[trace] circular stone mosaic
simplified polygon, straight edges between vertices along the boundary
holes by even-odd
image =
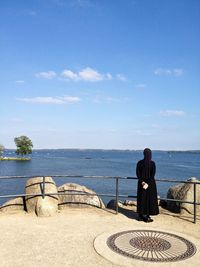
[[[190,257],[194,255],[196,251],[196,248],[194,244],[182,237],[169,233],[157,231],[147,230],[134,230],[128,231],[120,232],[110,236],[107,240],[107,244],[110,249],[117,253],[128,257],[142,260],[147,261],[163,262],[176,261],[183,260]]]

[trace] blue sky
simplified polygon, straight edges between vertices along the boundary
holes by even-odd
[[[17,0],[0,0],[0,77],[1,81],[0,90],[1,105],[0,120],[1,127],[0,134],[0,143],[9,148],[15,148],[14,137],[22,135],[26,135],[32,139],[34,148],[91,148],[114,149],[142,149],[146,147],[163,150],[172,149],[177,150],[200,149],[200,130],[199,79],[200,59],[199,53],[200,41],[200,1],[196,0],[76,0]]]

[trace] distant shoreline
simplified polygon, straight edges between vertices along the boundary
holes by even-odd
[[[32,151],[45,151],[54,150],[55,151],[59,150],[78,151],[121,151],[126,152],[124,151],[131,152],[140,152],[144,150],[142,149],[106,149],[84,148],[39,148],[37,149],[33,149]],[[196,154],[200,153],[200,151],[199,149],[195,150],[166,150],[152,149],[153,152],[158,152],[175,153],[196,153]],[[4,150],[11,151],[16,150],[11,148],[7,148]]]

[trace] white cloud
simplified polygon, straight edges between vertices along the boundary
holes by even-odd
[[[109,73],[107,73],[106,76],[107,79],[110,80],[112,79],[112,75]]]
[[[141,84],[143,83],[139,84],[136,84],[135,87],[139,89],[143,89],[146,88],[146,84]]]
[[[94,1],[92,0],[53,0],[57,5],[62,6],[66,6],[68,5],[75,8],[85,8],[95,6],[94,3]]]
[[[70,0],[69,2],[71,6],[83,8],[92,7],[94,4],[95,3],[91,0]]]
[[[184,69],[176,68],[172,69],[164,68],[157,68],[154,72],[155,75],[162,76],[182,76],[184,71],[182,70]]]
[[[89,0],[76,0],[77,4],[82,7],[85,7],[86,5],[86,7],[91,5],[91,1]]]
[[[63,71],[61,75],[68,80],[76,80],[74,81],[79,80],[79,78],[78,74],[75,73],[70,70],[67,70],[67,69]]]
[[[75,72],[69,69],[64,69],[59,75],[54,71],[39,72],[34,75],[38,78],[51,79],[52,79],[56,77],[59,79],[64,79],[68,81],[80,81],[93,82],[97,82],[105,80],[112,80],[113,78],[112,74],[108,72],[109,73],[101,73],[94,69],[89,67],[85,67],[87,68],[84,68],[79,71]],[[117,74],[115,78],[121,81],[125,81],[128,79],[122,74]]]
[[[130,101],[130,98],[124,97],[120,98],[116,98],[111,96],[101,96],[97,95],[91,100],[95,103],[102,104],[107,103],[105,104],[116,103],[121,103]]]
[[[19,118],[11,118],[10,121],[15,123],[19,123],[23,122],[23,119]]]
[[[81,101],[82,100],[78,97],[71,96],[55,97],[51,97],[47,96],[49,97],[43,97],[25,98],[19,98],[16,100],[27,103],[40,104],[71,104],[76,103]]]
[[[16,80],[15,83],[20,84],[22,84],[26,82],[23,80]]]
[[[116,102],[120,102],[120,99],[112,97],[107,97],[106,100],[108,103]]]
[[[106,76],[93,69],[89,67],[87,67],[76,73],[68,69],[64,70],[61,74],[61,76],[68,80],[74,81],[83,80],[81,81],[95,82],[100,81],[106,79],[111,79],[111,74],[106,74]]]
[[[155,70],[154,73],[156,75],[170,75],[171,74],[171,70],[169,69],[167,69],[159,68]]]
[[[80,79],[87,81],[93,82],[98,81],[104,80],[103,79],[103,75],[95,70],[91,68],[88,67],[79,72],[79,75]]]
[[[117,74],[116,76],[118,80],[125,81],[128,79],[122,74]]]
[[[107,104],[112,103],[116,103],[121,101],[121,99],[116,98],[108,96],[106,97],[107,96],[102,97],[100,96],[96,96],[93,100],[94,103],[102,104],[107,103]]]
[[[163,110],[165,111],[160,111],[160,115],[165,116],[184,116],[185,114],[185,112],[181,110]]]
[[[179,76],[183,75],[183,69],[173,69],[173,72],[174,76]]]
[[[35,75],[37,78],[52,79],[56,77],[57,76],[56,72],[52,71],[49,71],[45,72],[40,72],[35,74]]]
[[[33,11],[33,10],[29,12],[29,15],[32,16],[36,16],[37,15],[36,11]]]

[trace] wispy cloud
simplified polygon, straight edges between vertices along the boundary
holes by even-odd
[[[179,68],[170,69],[166,68],[157,68],[154,72],[155,75],[162,76],[182,76],[184,72],[183,69]]]
[[[78,97],[74,96],[67,96],[57,97],[45,96],[47,97],[43,97],[25,98],[18,98],[17,100],[22,102],[36,104],[73,104],[81,101],[82,100]]]
[[[164,75],[171,75],[171,70],[169,69],[157,68],[154,72],[155,75],[161,75],[159,76]]]
[[[96,70],[89,67],[87,67],[77,72],[73,72],[72,70],[66,69],[61,73],[61,77],[65,78],[66,80],[77,81],[98,82],[99,81],[106,80],[110,80],[112,79],[112,75],[110,73],[104,74],[101,73]]]
[[[122,103],[125,102],[123,103],[130,101],[130,98],[125,97],[119,98],[114,97],[110,96],[104,96],[97,95],[91,100],[95,103],[102,104],[120,103]]]
[[[140,83],[141,84],[137,84],[134,86],[138,89],[142,89],[146,88],[146,84]]]
[[[90,0],[71,0],[72,5],[74,5],[82,7],[88,7],[92,5],[92,1]]]
[[[16,80],[15,83],[20,84],[22,84],[26,82],[23,80]]]
[[[79,75],[76,73],[70,70],[67,69],[63,71],[61,75],[63,75],[61,76],[68,80],[72,80],[76,81],[79,80]]]
[[[35,75],[37,78],[52,79],[56,77],[57,75],[55,71],[47,71],[45,72],[40,72],[35,74]]]
[[[102,73],[93,68],[89,67],[86,67],[76,72],[70,69],[65,69],[59,74],[52,70],[35,73],[35,77],[40,78],[47,79],[51,79],[55,78],[62,79],[69,81],[79,81],[92,82],[96,82],[110,80],[116,79],[122,81],[127,81],[127,78],[122,74],[118,74],[113,76],[110,72],[104,73]]]
[[[112,98],[108,96],[97,96],[99,95],[95,96],[92,100],[93,102],[98,104],[102,104],[110,102],[115,102],[119,100]]]
[[[37,12],[33,10],[29,12],[29,15],[32,16],[36,16],[37,14]]]
[[[15,123],[19,123],[23,122],[23,119],[19,118],[11,118],[10,121]]]
[[[112,80],[113,78],[111,74],[109,72],[108,74],[107,72],[106,77],[108,80]]]
[[[160,115],[163,116],[184,116],[186,113],[184,111],[180,110],[162,110],[164,111],[160,111]]]
[[[106,100],[107,103],[111,103],[116,102],[114,103],[119,102],[120,102],[120,99],[112,97],[107,97]]]
[[[79,72],[79,76],[82,80],[94,82],[95,81],[99,81],[103,80],[103,75],[95,70],[88,67]]]
[[[116,76],[118,80],[123,81],[127,81],[127,78],[122,74],[117,74]]]
[[[57,5],[62,6],[66,6],[68,5],[72,7],[78,7],[82,8],[86,7],[90,7],[94,5],[93,0],[53,0]]]
[[[184,72],[183,69],[173,69],[173,72],[174,76],[182,76]]]

